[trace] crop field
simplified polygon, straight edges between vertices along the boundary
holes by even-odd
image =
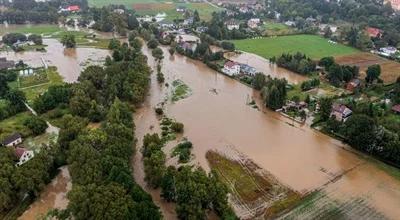
[[[207,152],[206,157],[209,162],[212,169],[216,170],[222,179],[222,180],[228,187],[232,193],[231,202],[237,215],[242,219],[249,219],[262,216],[267,217],[275,216],[281,212],[300,200],[300,195],[282,184],[270,174],[261,168],[251,160],[233,150],[232,149],[228,156],[225,151],[224,155],[215,151],[211,151]]]
[[[293,33],[294,31],[293,29],[282,23],[271,22],[269,21],[265,21],[262,27],[264,30],[263,35],[266,36],[286,35]]]
[[[24,125],[24,121],[31,116],[31,113],[27,111],[28,112],[23,112],[16,115],[0,121],[0,140],[12,134],[17,131],[22,134],[23,137],[29,136],[32,134],[30,130],[25,126]]]
[[[314,35],[291,35],[289,36],[285,36],[273,37],[254,39],[236,40],[232,41],[235,45],[237,49],[248,52],[256,54],[268,59],[274,56],[278,56],[284,53],[292,53],[301,52],[305,54],[313,59],[319,59],[323,57],[329,56],[350,55],[360,53],[360,51],[356,49],[343,45],[339,44],[335,44],[329,43],[327,39]]]
[[[359,53],[357,54],[335,57],[336,62],[343,65],[355,65],[360,67],[361,78],[364,78],[366,69],[371,65],[376,64],[380,64],[382,71],[380,78],[386,83],[391,83],[395,82],[400,75],[400,63],[380,57],[376,55],[369,53]]]

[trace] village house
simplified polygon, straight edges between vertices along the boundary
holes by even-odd
[[[188,17],[190,18],[185,19],[183,23],[183,25],[188,26],[188,25],[192,25],[194,22],[194,18],[192,17]]]
[[[239,29],[240,25],[239,27],[239,23],[238,23],[233,20],[228,20],[230,21],[225,22],[225,24],[228,30],[230,30]]]
[[[240,64],[232,61],[227,61],[224,65],[224,69],[223,67],[222,72],[230,76],[238,75],[240,72]]]
[[[345,122],[352,114],[352,111],[346,106],[342,104],[338,104],[336,103],[332,105],[331,117],[334,116],[337,121]]]
[[[398,105],[391,106],[393,107],[391,108],[394,113],[399,114],[400,114],[400,104],[396,104]]]
[[[3,58],[0,58],[0,70],[4,70],[12,68],[15,66],[15,62],[13,61],[8,61],[5,57],[1,57]]]
[[[287,101],[285,105],[285,106],[282,107],[282,111],[285,112],[287,112],[293,109],[295,109],[299,111],[304,109],[307,108],[308,104],[306,102],[302,101],[301,102]]]
[[[61,8],[59,9],[59,13],[66,12],[72,12],[70,13],[79,12],[80,10],[80,6],[76,5],[69,5],[71,6],[67,6],[66,8]]]
[[[15,154],[18,159],[16,166],[20,166],[22,165],[34,157],[34,152],[32,151],[26,150],[25,148],[21,147],[17,147],[15,150]]]
[[[22,143],[22,138],[21,134],[17,133],[15,133],[7,137],[2,141],[2,145],[5,146],[10,147],[14,147]]]
[[[286,21],[284,24],[290,27],[291,27],[295,26],[295,22],[293,21]]]
[[[249,8],[247,6],[243,6],[239,8],[239,12],[242,13],[248,13],[249,12]]]
[[[204,33],[208,31],[208,27],[204,26],[200,26],[196,28],[196,32],[200,33]]]
[[[377,28],[368,27],[367,29],[366,27],[366,33],[367,33],[369,37],[376,38],[381,37],[382,33],[382,30],[381,30]]]
[[[398,51],[395,47],[390,46],[388,47],[384,47],[379,49],[379,54],[385,56],[389,57],[393,55]]]
[[[178,6],[176,9],[177,13],[178,12],[184,13],[186,11],[186,7],[184,6]]]
[[[347,83],[346,88],[347,90],[352,91],[353,91],[361,85],[361,81],[358,79],[352,79],[351,81]]]
[[[338,28],[337,26],[329,24],[330,25],[326,24],[321,24],[318,26],[320,31],[322,32],[324,31],[326,27],[330,27],[329,28],[333,34],[337,32]]]
[[[249,28],[253,28],[253,29],[258,27],[259,23],[260,23],[260,19],[258,18],[252,18],[248,20],[247,24]]]
[[[251,76],[254,76],[256,73],[256,69],[253,67],[246,64],[240,64],[240,70],[243,74]]]

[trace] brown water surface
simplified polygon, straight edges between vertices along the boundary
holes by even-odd
[[[372,163],[349,150],[347,146],[340,142],[306,126],[300,126],[291,122],[277,114],[262,107],[258,110],[246,105],[252,96],[260,106],[259,94],[248,87],[232,79],[210,69],[199,61],[195,61],[179,55],[170,56],[167,50],[163,48],[165,57],[162,70],[169,85],[174,79],[179,79],[186,83],[194,93],[189,97],[173,104],[169,102],[166,107],[167,115],[185,124],[184,136],[194,143],[193,153],[195,156],[194,161],[206,169],[209,167],[204,154],[211,149],[225,150],[231,147],[243,153],[255,161],[259,165],[274,175],[284,184],[297,191],[304,193],[319,189],[331,189],[335,192],[331,195],[344,200],[349,198],[358,197],[368,198],[368,205],[388,218],[395,219],[400,215],[400,181],[382,170]],[[135,114],[136,134],[139,140],[138,145],[141,146],[141,138],[145,133],[158,131],[158,122],[154,112],[154,106],[163,101],[168,89],[153,82],[151,86],[150,96],[144,106]],[[135,179],[143,185],[143,169],[139,152],[134,161]],[[295,73],[285,72],[281,75],[291,81],[301,80]],[[280,68],[268,69],[272,75],[281,76]],[[149,58],[149,64],[154,67],[153,59]],[[150,57],[150,52],[145,48],[144,53]],[[163,211],[171,209],[162,207]],[[166,216],[168,220],[174,216]],[[157,201],[159,196],[155,194]],[[156,128],[150,129],[151,125]]]
[[[53,179],[51,183],[47,185],[43,191],[41,192],[40,196],[34,203],[30,205],[29,209],[23,213],[24,214],[17,219],[24,220],[29,220],[36,219],[41,216],[43,216],[50,210],[55,208],[60,209],[65,209],[68,204],[68,200],[66,196],[69,191],[70,191],[72,187],[71,178],[67,167],[65,166],[60,169],[60,173]]]
[[[111,53],[107,50],[92,48],[85,48],[65,49],[59,41],[55,39],[43,39],[43,44],[48,45],[46,48],[46,52],[29,51],[16,53],[12,51],[6,52],[7,51],[0,52],[0,57],[5,57],[10,60],[13,60],[17,62],[21,60],[30,65],[34,67],[43,67],[42,57],[49,66],[56,66],[60,74],[64,79],[65,82],[72,82],[76,81],[79,76],[81,71],[89,64],[102,64],[107,56]]]

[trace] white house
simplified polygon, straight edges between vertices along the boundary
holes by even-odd
[[[228,21],[224,24],[226,25],[228,30],[240,29],[238,28],[240,27],[239,24],[232,20]]]
[[[379,49],[380,54],[387,56],[390,56],[396,53],[397,51],[398,50],[394,47],[388,46],[390,47],[384,47]]]
[[[2,145],[9,147],[13,147],[19,145],[21,142],[22,144],[22,138],[21,134],[17,133],[16,133],[12,134],[13,135],[7,137],[2,141]]]
[[[34,157],[34,153],[33,151],[29,151],[24,148],[20,147],[17,147],[15,150],[15,154],[19,161],[17,162],[16,166],[20,166],[22,165]]]
[[[258,18],[251,18],[253,19],[249,19],[247,23],[248,27],[254,29],[255,27],[256,29],[259,23],[260,23],[260,19]]]
[[[224,69],[223,67],[222,72],[230,76],[238,75],[240,72],[240,64],[232,61],[229,61],[224,64]]]

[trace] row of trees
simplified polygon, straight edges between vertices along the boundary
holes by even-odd
[[[5,72],[0,72],[0,120],[2,120],[15,115],[18,113],[26,110],[26,108],[25,104],[26,98],[24,93],[16,89],[11,89],[8,84],[9,82],[14,81],[16,80],[17,76],[15,72],[11,71],[3,71]]]
[[[255,73],[257,74],[253,77],[252,84],[253,88],[257,90],[261,90],[262,97],[264,98],[264,102],[266,106],[270,108],[275,110],[281,108],[285,103],[286,98],[287,94],[287,83],[286,79],[271,78],[270,76],[267,76],[261,73]]]
[[[277,58],[275,57],[271,58],[271,62],[276,62],[277,65],[281,67],[285,68],[300,74],[307,74],[312,72],[316,70],[316,64],[308,57],[304,54],[298,52],[293,55],[291,54],[283,54]]]
[[[324,57],[319,61],[319,65],[323,67],[325,67],[325,71],[327,72],[327,78],[331,84],[337,87],[339,87],[348,82],[352,79],[357,78],[359,74],[359,67],[356,66],[340,65],[336,63],[333,57]]]
[[[148,134],[144,136],[142,152],[144,157],[145,175],[145,179],[149,185],[155,188],[161,187],[161,195],[167,202],[176,202],[176,211],[180,219],[206,219],[206,210],[214,210],[218,216],[224,219],[235,219],[235,215],[228,203],[227,195],[228,191],[226,187],[218,178],[217,173],[211,172],[208,176],[205,171],[200,168],[193,168],[190,166],[182,166],[177,169],[171,165],[168,169],[165,165],[166,157],[162,149],[164,145],[163,140],[156,134]]]

